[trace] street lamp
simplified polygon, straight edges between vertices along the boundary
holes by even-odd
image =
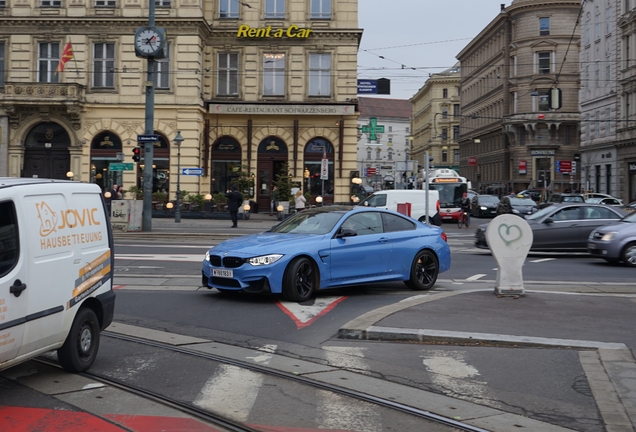
[[[175,145],[176,144],[178,150],[177,157],[178,162],[177,177],[176,205],[175,216],[175,223],[180,223],[181,219],[180,204],[181,204],[180,199],[181,192],[180,191],[180,176],[181,172],[180,165],[180,146],[184,139],[181,135],[179,130],[174,140]]]
[[[315,199],[316,203],[321,205],[322,207],[323,200],[322,196],[317,196]]]
[[[67,178],[72,181],[74,176],[74,173],[72,171],[68,171],[66,174]]]

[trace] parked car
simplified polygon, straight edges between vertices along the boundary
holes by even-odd
[[[626,211],[631,213],[636,211],[636,201],[634,201],[622,207],[622,209]]]
[[[446,236],[440,227],[428,225],[396,212],[372,207],[329,206],[309,209],[295,214],[266,232],[231,239],[211,248],[206,254],[202,267],[202,285],[224,292],[238,291],[281,294],[289,301],[301,302],[310,299],[316,291],[348,285],[375,282],[402,281],[413,290],[427,290],[433,287],[439,274],[450,268],[451,256]]]
[[[477,217],[495,217],[496,215],[497,206],[499,202],[499,197],[492,195],[488,195],[482,194],[480,195],[476,195],[472,198],[471,203],[471,215]]]
[[[496,211],[496,215],[507,214],[514,214],[523,217],[525,217],[534,213],[539,210],[538,204],[535,201],[528,197],[522,196],[504,196],[498,204]]]
[[[623,201],[611,195],[603,193],[589,192],[591,193],[585,193],[583,194],[585,199],[594,198],[612,198],[616,199],[621,202],[622,205]]]
[[[623,204],[621,200],[611,197],[593,197],[589,198],[586,198],[585,202],[588,203],[599,204],[617,206],[623,206]]]
[[[636,212],[632,212],[618,222],[610,225],[606,225],[593,230],[588,239],[588,252],[592,255],[604,259],[609,262],[617,262],[621,261],[627,266],[632,267],[636,267]]]
[[[619,208],[595,204],[579,203],[554,203],[525,218],[533,232],[533,241],[531,251],[575,251],[588,252],[588,237],[593,230],[602,226],[617,222],[625,216],[626,212]],[[488,248],[485,234],[488,224],[482,224],[477,229],[475,235],[475,246],[479,248]]]
[[[546,201],[539,205],[540,209],[546,207],[555,203],[566,203],[573,202],[584,203],[585,199],[582,194],[570,193],[552,193]]]

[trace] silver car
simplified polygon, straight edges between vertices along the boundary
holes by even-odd
[[[588,252],[592,255],[604,259],[609,262],[617,262],[621,261],[626,265],[632,267],[636,267],[636,212],[630,214],[618,222],[613,224],[600,227],[592,231],[588,239]]]

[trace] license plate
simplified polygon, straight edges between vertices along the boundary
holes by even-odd
[[[588,243],[588,249],[595,249],[597,248],[595,244],[591,243]]]
[[[213,277],[229,278],[233,278],[233,270],[219,269],[213,269]]]

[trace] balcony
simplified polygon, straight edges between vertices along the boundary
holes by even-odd
[[[85,87],[76,83],[40,83],[18,82],[5,82],[4,89],[4,96],[0,99],[0,103],[7,113],[9,117],[10,125],[17,126],[20,122],[20,112],[43,106],[56,107],[65,107],[68,115],[73,124],[73,126],[77,131],[81,127],[80,118],[80,113],[86,100],[85,95]]]

